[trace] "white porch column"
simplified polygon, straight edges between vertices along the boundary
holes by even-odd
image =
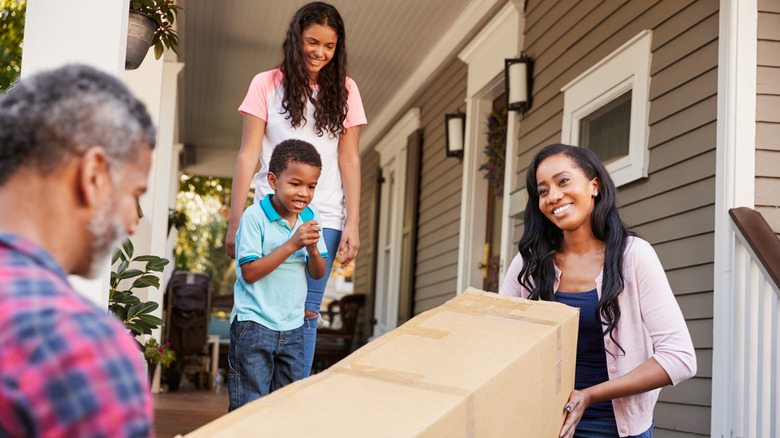
[[[730,227],[729,209],[741,206],[754,207],[755,170],[756,98],[757,52],[757,0],[720,0],[719,18],[718,107],[716,165],[713,329],[713,351],[711,437],[731,436],[734,412],[743,408],[733,401],[732,392],[733,310],[733,271],[735,263],[734,243]]]
[[[74,7],[72,3],[60,0],[29,0],[27,4],[21,78],[43,70],[54,68],[70,63],[87,64],[118,77],[123,77],[129,0],[80,0],[78,7]],[[69,279],[78,291],[102,308],[108,308],[108,288],[110,280],[110,260],[106,259],[105,268],[95,280],[88,280],[71,275]]]
[[[145,103],[154,123],[158,127],[157,143],[153,152],[152,166],[149,176],[147,193],[141,198],[140,203],[144,215],[134,236],[131,237],[135,250],[135,255],[153,255],[167,258],[173,262],[172,255],[168,253],[168,238],[167,233],[168,209],[174,207],[170,200],[170,188],[172,179],[176,179],[178,172],[178,160],[174,161],[174,144],[178,75],[184,65],[183,63],[155,59],[151,48],[143,63],[138,69],[126,72],[125,81],[138,98]],[[162,300],[168,272],[173,268],[170,264],[161,277],[161,289],[147,288],[133,292],[143,301],[154,301],[160,303],[161,307],[153,314],[158,317],[162,316]],[[158,338],[159,332],[155,330],[154,336]]]
[[[21,77],[26,76],[41,70],[53,68],[69,63],[78,63],[90,65],[104,71],[121,77],[124,71],[129,0],[80,0],[77,8],[70,2],[59,0],[29,0],[27,4]]]

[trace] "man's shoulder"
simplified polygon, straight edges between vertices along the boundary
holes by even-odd
[[[33,420],[43,431],[58,428],[69,431],[76,430],[87,424],[94,426],[96,435],[110,432],[100,427],[114,428],[121,427],[126,436],[141,436],[151,432],[151,405],[140,353],[135,342],[117,319],[96,307],[69,296],[60,296],[33,306],[22,306],[23,310],[15,315],[0,317],[0,357],[3,386],[15,388],[13,398],[7,401],[18,408],[17,414]],[[116,418],[121,425],[102,424],[104,418]],[[88,410],[75,410],[74,400],[78,400],[79,406]]]
[[[4,292],[0,297],[0,338],[4,343],[11,342],[23,347],[26,343],[32,348],[47,339],[60,338],[54,342],[70,343],[82,338],[93,340],[108,339],[114,340],[126,334],[122,332],[122,326],[116,318],[96,306],[80,295],[65,281],[43,269],[30,270],[39,275],[27,275],[8,277],[3,275],[4,268],[0,265],[0,287]]]
[[[8,306],[38,308],[60,308],[65,305],[83,306],[86,302],[60,274],[44,267],[25,257],[0,257],[0,289],[4,293],[0,294],[1,309]],[[0,314],[4,313],[0,310]]]

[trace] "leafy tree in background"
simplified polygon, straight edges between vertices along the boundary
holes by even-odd
[[[16,80],[20,76],[23,45],[23,34],[24,30],[26,6],[27,0],[0,0],[0,91],[6,91]]]
[[[177,195],[177,210],[184,213],[187,218],[186,226],[179,228],[176,242],[175,265],[177,269],[194,272],[207,272],[211,277],[215,294],[232,294],[235,278],[235,267],[232,259],[227,256],[224,246],[224,241],[227,229],[228,207],[230,196],[231,179],[185,175],[181,177],[179,191]]]

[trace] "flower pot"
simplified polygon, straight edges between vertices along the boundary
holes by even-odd
[[[139,67],[146,55],[152,43],[155,32],[158,26],[156,21],[147,15],[134,11],[130,11],[128,21],[128,27],[125,70],[132,70]]]
[[[151,392],[155,394],[160,392],[161,374],[161,364],[154,364],[147,362],[148,382]]]

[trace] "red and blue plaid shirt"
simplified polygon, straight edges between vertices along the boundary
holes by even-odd
[[[44,249],[29,240],[0,231],[0,437],[145,437],[153,435],[152,423],[153,411],[146,375],[146,368],[136,343],[119,321],[78,294],[67,281],[66,273]]]

